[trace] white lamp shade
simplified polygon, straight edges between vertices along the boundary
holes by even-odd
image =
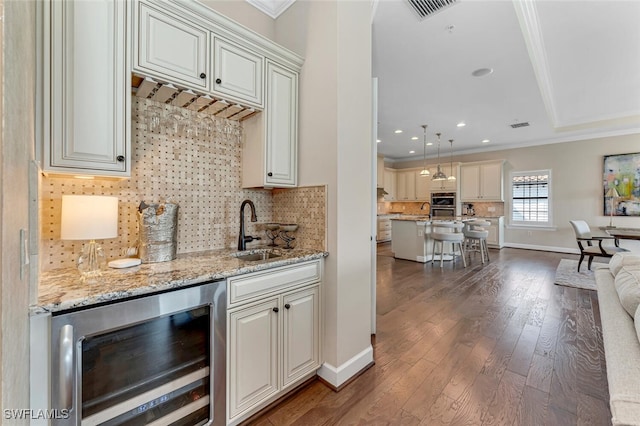
[[[61,239],[66,240],[84,240],[107,239],[117,237],[118,227],[118,198],[114,196],[72,195],[62,195],[61,228]]]

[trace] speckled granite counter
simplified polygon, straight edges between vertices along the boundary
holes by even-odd
[[[231,256],[238,250],[224,249],[179,255],[175,260],[166,262],[145,264],[136,267],[123,269],[109,269],[103,272],[103,276],[90,283],[80,283],[80,274],[75,268],[61,269],[42,273],[40,278],[38,304],[30,307],[30,315],[60,311],[177,288],[185,286],[286,265],[326,257],[329,253],[317,250],[300,249],[286,250],[275,248],[281,257],[258,261],[243,261]],[[253,249],[243,252],[249,254],[257,250]]]

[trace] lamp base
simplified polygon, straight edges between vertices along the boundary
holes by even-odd
[[[102,269],[106,269],[106,257],[101,246],[96,243],[95,240],[91,240],[88,244],[85,245],[77,261],[77,266],[80,273],[82,282],[93,279],[102,275]]]

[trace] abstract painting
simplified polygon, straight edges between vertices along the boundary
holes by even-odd
[[[604,215],[609,216],[613,207],[613,216],[640,216],[640,153],[631,153],[627,154],[611,155],[604,156],[603,181]],[[617,197],[611,197],[607,195],[611,188],[615,188],[619,196]]]

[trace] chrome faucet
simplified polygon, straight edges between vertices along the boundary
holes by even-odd
[[[238,250],[242,251],[246,249],[246,243],[256,240],[260,240],[260,237],[245,236],[244,216],[244,209],[245,205],[249,204],[251,211],[251,221],[256,223],[257,219],[255,210],[255,206],[253,202],[247,199],[243,201],[240,207],[240,229],[238,241]]]

